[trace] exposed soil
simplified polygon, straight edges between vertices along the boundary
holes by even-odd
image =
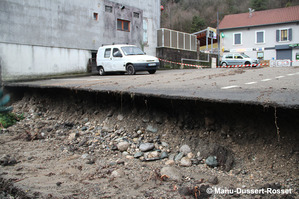
[[[25,89],[9,91],[20,97],[12,104],[16,113],[24,113],[25,119],[13,126],[1,131],[0,138],[0,198],[151,198],[294,198],[298,198],[299,125],[298,110],[236,104],[206,102],[187,100],[165,99],[147,96],[124,95],[117,93],[95,93],[58,89]],[[208,194],[206,188],[218,188],[235,190],[238,188],[243,190],[269,188],[273,190],[291,190],[291,194],[248,194],[236,193]],[[147,152],[141,153],[143,143],[155,146]],[[208,166],[208,159],[213,161],[216,156],[217,166]]]

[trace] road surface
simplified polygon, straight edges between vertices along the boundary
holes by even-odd
[[[206,69],[168,70],[162,70],[153,75],[146,73],[138,73],[132,76],[128,75],[110,75],[102,76],[94,75],[90,76],[43,80],[22,82],[12,82],[6,83],[6,87],[23,87],[46,88],[66,88],[99,92],[106,92],[127,93],[133,95],[142,95],[162,97],[166,98],[185,99],[233,103],[237,103],[256,104],[266,106],[292,108],[299,109],[299,67],[282,67],[272,68],[266,67],[264,68],[228,68]]]

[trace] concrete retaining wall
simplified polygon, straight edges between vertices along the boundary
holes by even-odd
[[[0,43],[0,62],[2,70],[2,80],[5,81],[20,79],[26,79],[39,78],[43,76],[54,75],[68,73],[73,73],[86,72],[87,68],[87,64],[90,57],[90,51],[86,50],[61,48],[51,47],[35,46],[15,44],[6,44]]]

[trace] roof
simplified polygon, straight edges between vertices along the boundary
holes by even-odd
[[[261,11],[257,11],[253,12],[251,18],[249,12],[245,13],[238,14],[226,15],[222,20],[219,25],[219,29],[223,30],[224,29],[229,29],[245,27],[259,26],[284,23],[295,22],[299,21],[299,6],[295,6],[291,7],[275,9]]]

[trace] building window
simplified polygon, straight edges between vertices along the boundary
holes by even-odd
[[[265,37],[264,31],[260,31],[256,32],[256,42],[257,44],[261,43],[265,43],[264,35]]]
[[[104,54],[104,58],[110,58],[111,50],[111,48],[109,48],[105,50]]]
[[[288,30],[286,29],[282,29],[284,30],[280,30],[280,41],[288,41]]]
[[[292,29],[280,29],[276,31],[276,38],[277,42],[290,41],[292,40]]]
[[[95,13],[94,11],[93,16],[94,20],[96,20],[97,22],[98,18],[98,13]]]
[[[139,18],[139,13],[137,12],[133,12],[133,15],[135,18]]]
[[[233,36],[234,42],[233,40],[234,45],[238,45],[243,43],[241,42],[242,40],[242,34],[240,33],[234,33],[234,38]]]
[[[123,20],[119,19],[117,19],[117,30],[125,31],[129,32],[130,30],[130,21]]]
[[[112,8],[113,10],[112,6],[109,6],[105,5],[105,12],[109,12],[112,13]]]

